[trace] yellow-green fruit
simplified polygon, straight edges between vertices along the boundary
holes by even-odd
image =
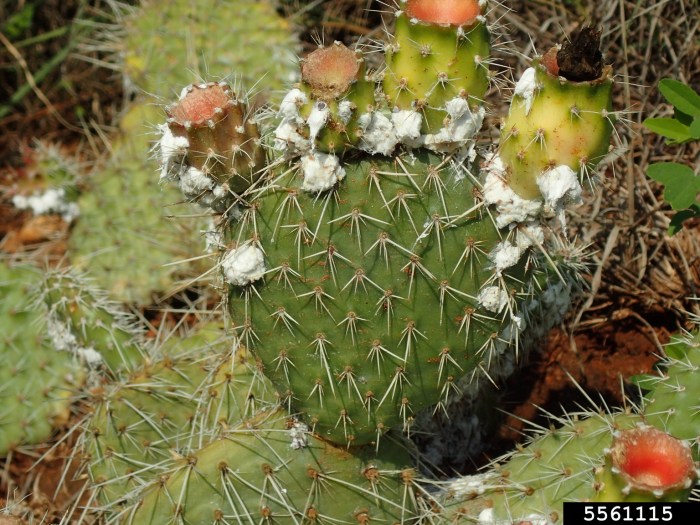
[[[509,113],[502,125],[499,153],[506,166],[511,188],[523,198],[532,199],[541,197],[537,182],[538,177],[549,169],[564,165],[581,174],[599,162],[608,151],[612,131],[611,96],[612,80],[610,67],[605,67],[600,77],[593,81],[574,82],[551,73],[544,60],[534,60],[531,68],[524,72],[516,87]]]
[[[386,69],[383,81],[383,89],[389,104],[401,110],[418,110],[424,114],[422,133],[437,133],[448,114],[445,108],[446,102],[457,97],[466,98],[471,106],[481,104],[489,84],[489,75],[486,61],[490,52],[490,36],[484,20],[479,15],[480,8],[476,1],[463,3],[474,4],[474,8],[458,13],[456,17],[440,18],[430,9],[425,8],[422,4],[436,4],[436,2],[423,2],[409,1],[396,18],[395,38],[386,50]]]

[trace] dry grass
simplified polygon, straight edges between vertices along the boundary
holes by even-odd
[[[68,145],[74,149],[79,143],[94,144],[94,137],[110,133],[115,118],[123,104],[123,78],[114,68],[116,50],[103,47],[106,39],[117,37],[119,30],[116,9],[123,2],[111,0],[48,0],[42,1],[4,2],[0,4],[0,127],[0,168],[23,166],[22,150],[36,139]]]

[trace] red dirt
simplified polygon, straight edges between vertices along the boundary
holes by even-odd
[[[507,382],[503,388],[504,396],[500,408],[510,414],[499,431],[499,441],[488,455],[493,456],[510,449],[514,440],[520,440],[522,430],[528,426],[523,420],[548,425],[543,411],[558,415],[565,410],[590,409],[592,404],[575,385],[576,383],[589,394],[594,402],[600,406],[603,400],[610,408],[624,406],[626,395],[633,397],[636,393],[626,380],[633,376],[652,372],[654,365],[658,360],[659,350],[656,339],[662,344],[668,342],[670,331],[664,326],[654,327],[655,336],[651,334],[651,329],[639,322],[637,318],[629,316],[610,320],[593,328],[575,334],[573,340],[575,347],[567,334],[560,328],[552,329],[541,352],[533,352],[527,365]]]

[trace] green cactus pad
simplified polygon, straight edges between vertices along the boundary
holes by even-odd
[[[556,429],[542,429],[541,434],[534,438],[526,445],[515,450],[485,474],[463,478],[451,483],[449,489],[443,493],[441,517],[450,523],[477,523],[490,524],[531,522],[561,523],[563,516],[563,501],[582,501],[596,497],[597,489],[594,469],[604,465],[606,448],[611,447],[613,431],[632,428],[643,420],[637,415],[617,414],[613,415],[579,414],[584,419],[578,420],[578,414],[569,414],[565,419],[557,422],[563,426]]]
[[[90,459],[88,469],[99,502],[113,514],[129,499],[131,494],[172,466],[173,462],[212,440],[221,431],[276,401],[271,387],[257,369],[250,355],[241,346],[234,350],[232,338],[222,337],[222,327],[213,323],[184,338],[172,337],[156,350],[162,356],[153,362],[147,361],[126,380],[92,390],[94,410],[86,424],[87,431],[83,438],[83,446]]]
[[[393,445],[390,450],[381,452],[383,459],[374,459],[374,450],[352,453],[336,448],[308,433],[280,408],[263,413],[232,428],[221,438],[181,461],[172,471],[146,491],[142,501],[120,522],[124,524],[155,525],[171,523],[176,519],[190,524],[227,523],[268,523],[293,524],[328,523],[414,523],[416,516],[416,472],[410,467],[411,459],[399,446]]]
[[[416,412],[437,402],[440,410],[465,384],[500,375],[500,361],[511,363],[513,350],[504,353],[506,345],[518,337],[520,304],[539,292],[535,275],[548,271],[537,264],[537,250],[515,245],[518,230],[498,231],[468,171],[444,158],[424,152],[412,159],[349,162],[344,165],[344,178],[328,192],[314,193],[301,190],[308,181],[292,169],[270,179],[253,193],[249,206],[229,231],[233,248],[220,262],[226,280],[233,285],[228,304],[242,341],[262,360],[264,370],[293,409],[308,414],[308,421],[319,435],[334,442],[363,444],[377,439],[388,428],[401,423],[407,428]],[[503,252],[515,255],[509,264],[500,264]]]
[[[126,20],[125,75],[142,92],[169,99],[173,93],[173,86],[184,86],[207,77],[220,79],[235,75],[235,79],[252,90],[263,77],[265,86],[271,90],[283,88],[296,76],[295,54],[300,45],[289,21],[278,15],[272,2],[256,0],[237,0],[235,4],[223,4],[216,0],[202,0],[193,3],[187,0],[173,0],[166,3],[147,0]]]
[[[548,429],[542,427],[536,436],[500,460],[485,474],[458,479],[443,487],[437,506],[441,511],[438,519],[447,519],[451,523],[494,523],[544,520],[548,523],[558,523],[563,518],[563,502],[592,500],[612,502],[635,501],[687,501],[695,478],[699,452],[698,383],[698,333],[678,336],[666,349],[667,357],[660,362],[663,375],[637,377],[637,383],[648,392],[643,400],[640,413],[594,413],[567,414],[555,422],[560,428]]]
[[[644,413],[649,423],[690,444],[696,461],[700,460],[700,333],[696,331],[690,334],[676,336],[665,349],[667,357],[658,364],[662,373],[658,376],[649,376],[638,382],[642,388],[650,390],[644,398],[643,407]]]
[[[542,196],[537,179],[549,169],[564,165],[581,176],[586,174],[608,153],[613,119],[611,100],[612,81],[610,67],[606,67],[600,78],[594,81],[574,82],[552,74],[546,60],[534,60],[531,68],[524,73],[516,86],[509,113],[502,125],[499,155],[507,167],[508,182],[513,190],[523,198],[532,199]]]
[[[92,281],[78,272],[71,269],[50,271],[46,276],[41,297],[48,307],[49,316],[54,326],[71,340],[66,343],[71,345],[98,366],[104,365],[110,373],[115,374],[122,370],[131,370],[140,366],[146,355],[146,351],[139,341],[140,331],[133,316],[125,312],[119,305],[108,298],[105,292],[95,287]]]
[[[81,387],[85,374],[79,360],[71,352],[58,350],[51,333],[47,330],[46,309],[32,299],[35,290],[41,283],[43,277],[37,269],[26,267],[9,267],[0,262],[0,332],[0,353],[5,361],[0,370],[0,396],[3,401],[0,410],[0,458],[18,446],[39,444],[47,440],[57,427],[67,422],[71,414],[71,405],[77,391]]]

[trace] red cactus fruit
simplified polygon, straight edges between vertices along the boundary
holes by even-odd
[[[656,428],[647,426],[623,431],[614,440],[611,453],[612,465],[623,477],[631,489],[657,494],[690,487],[696,475],[693,459],[690,450],[683,442]]]
[[[305,57],[301,68],[303,81],[311,87],[314,97],[323,100],[333,100],[348,90],[352,83],[356,81],[360,70],[361,61],[355,53],[340,42],[336,42],[328,47],[317,49]]]
[[[406,13],[411,17],[425,22],[437,24],[464,25],[468,25],[472,23],[480,13],[481,9],[479,0],[408,0],[406,7]]]

